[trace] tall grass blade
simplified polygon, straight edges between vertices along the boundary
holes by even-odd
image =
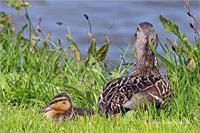
[[[167,66],[168,67],[173,71],[175,71],[175,67],[174,64],[169,61],[159,54],[154,47],[151,41],[152,40],[149,40],[150,44],[150,46],[155,55],[163,62],[161,63],[167,64],[165,65],[164,65],[167,70]]]

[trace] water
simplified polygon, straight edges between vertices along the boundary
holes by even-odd
[[[67,30],[64,26],[60,26],[55,23],[60,21],[66,24],[70,28],[72,37],[79,47],[82,55],[85,55],[88,47],[88,40],[87,31],[89,31],[89,27],[87,22],[83,15],[84,14],[88,15],[92,25],[92,35],[96,38],[98,47],[104,43],[105,39],[104,35],[109,33],[109,38],[111,41],[111,45],[108,52],[106,59],[119,64],[120,62],[120,56],[124,53],[119,47],[126,49],[129,41],[133,47],[133,36],[136,30],[137,25],[141,22],[147,21],[153,24],[154,28],[158,35],[161,43],[163,44],[166,42],[166,38],[173,40],[177,40],[176,36],[173,33],[165,31],[159,19],[159,15],[163,16],[169,20],[172,20],[178,25],[181,32],[185,33],[190,43],[194,43],[194,34],[193,30],[189,26],[190,21],[186,14],[187,10],[184,6],[184,2],[182,1],[122,1],[109,2],[103,1],[104,2],[96,1],[74,1],[76,2],[68,1],[44,1],[30,2],[33,8],[28,8],[28,10],[32,24],[33,24],[35,28],[38,22],[38,18],[44,13],[44,16],[40,26],[40,28],[46,37],[48,32],[51,32],[51,40],[55,42],[58,38],[62,39],[64,45],[68,45],[67,39],[65,37]],[[10,7],[6,6],[6,2],[1,2],[1,11],[4,11],[10,14],[13,22],[16,26],[16,31],[20,30],[22,26],[28,23],[24,16],[20,16],[15,10]],[[199,9],[200,2],[194,1],[190,3],[190,7],[193,14],[198,21],[200,17],[200,7]],[[162,48],[158,45],[157,51],[162,55],[164,55]],[[126,56],[126,63],[130,60],[130,56]],[[28,30],[23,35],[28,37]],[[161,73],[164,73],[165,69],[161,68]],[[127,53],[131,54],[130,49]],[[22,13],[25,13],[24,9]],[[167,41],[168,47],[169,45]]]

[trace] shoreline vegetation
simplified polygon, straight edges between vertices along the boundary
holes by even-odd
[[[29,2],[7,0],[7,4],[22,14],[21,8],[25,8],[26,14],[27,22],[17,34],[15,31],[15,27],[12,23],[10,16],[4,12],[1,12],[0,66],[0,94],[1,100],[0,107],[0,132],[92,132],[199,132],[200,122],[200,44],[199,23],[192,14],[189,5],[189,1],[185,0],[185,6],[188,10],[187,14],[191,23],[188,23],[194,31],[195,42],[190,43],[184,33],[180,32],[177,24],[161,15],[159,17],[162,24],[166,32],[171,32],[177,36],[178,42],[173,41],[166,38],[171,47],[166,44],[160,44],[167,58],[162,56],[150,45],[157,58],[164,66],[166,70],[166,77],[170,82],[174,90],[174,95],[171,103],[168,103],[167,108],[163,110],[150,107],[148,111],[138,109],[127,113],[123,116],[111,117],[107,118],[103,116],[98,115],[97,110],[98,110],[97,103],[99,93],[104,84],[113,79],[125,75],[130,72],[129,68],[135,64],[131,62],[125,63],[123,59],[127,56],[126,52],[129,48],[132,52],[132,58],[135,58],[135,52],[133,47],[129,43],[124,53],[120,65],[115,67],[110,71],[107,70],[107,63],[105,58],[110,45],[109,37],[105,35],[105,43],[98,48],[96,40],[89,31],[88,34],[89,41],[87,54],[85,58],[80,57],[80,50],[70,34],[69,28],[62,22],[57,22],[57,24],[65,27],[67,32],[66,37],[69,43],[68,47],[63,47],[61,39],[57,40],[50,40],[51,33],[44,35],[39,27],[42,20],[43,16],[39,18],[37,27],[33,28],[27,9],[31,6]],[[53,95],[64,92],[72,98],[75,106],[92,108],[95,112],[95,115],[90,117],[85,116],[85,119],[78,118],[72,121],[66,120],[58,123],[54,120],[46,119],[43,114],[39,114],[39,110],[46,105]],[[29,38],[24,38],[23,33],[25,29],[29,29]],[[85,13],[84,15],[90,26],[89,18]],[[42,34],[43,38],[39,38],[38,34]]]

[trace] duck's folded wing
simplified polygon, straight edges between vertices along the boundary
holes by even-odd
[[[119,113],[119,109],[127,108],[128,109],[134,109],[136,105],[142,106],[145,102],[149,101],[150,102],[154,102],[154,100],[157,102],[162,102],[162,98],[166,93],[172,89],[169,82],[165,79],[161,77],[157,77],[153,75],[147,75],[143,76],[139,76],[135,77],[128,76],[115,79],[109,82],[103,87],[101,92],[100,92],[98,101],[99,107],[99,111],[104,112],[102,113],[107,113],[109,112],[114,115],[118,113]]]

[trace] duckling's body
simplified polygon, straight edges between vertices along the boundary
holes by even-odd
[[[53,118],[58,120],[56,121],[60,121],[62,119],[66,119],[66,118],[70,120],[74,119],[76,116],[83,117],[85,115],[93,115],[94,113],[94,111],[93,110],[88,108],[72,107],[72,103],[70,97],[66,94],[64,92],[53,97],[47,106],[40,110],[40,113],[45,112],[45,114],[47,117],[48,118]]]
[[[152,24],[147,22],[143,22],[138,25],[134,38],[136,53],[136,66],[132,73],[126,76],[115,79],[107,83],[102,89],[99,95],[98,103],[99,105],[99,110],[107,115],[110,113],[114,116],[121,112],[123,114],[128,111],[134,109],[137,105],[146,107],[148,105],[147,102],[148,101],[157,107],[161,104],[165,102],[165,99],[173,94],[172,88],[168,80],[161,76],[155,66],[155,56],[149,45],[149,39],[151,39],[152,44],[156,49],[158,42],[158,35],[154,32]]]

